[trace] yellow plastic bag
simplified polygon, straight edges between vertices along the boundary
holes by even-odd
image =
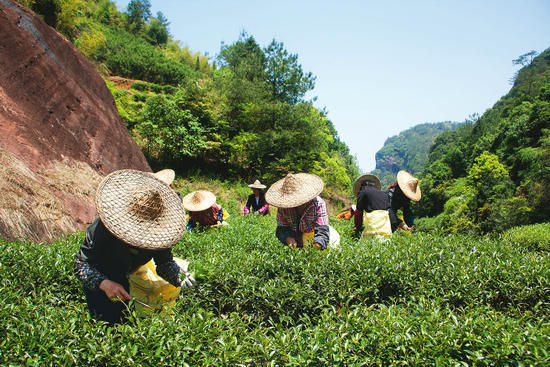
[[[387,210],[376,210],[369,213],[365,213],[364,221],[364,228],[363,237],[369,236],[388,237],[392,234],[390,218]]]
[[[143,316],[147,314],[165,312],[173,312],[173,308],[178,297],[181,291],[181,287],[176,287],[166,281],[157,274],[155,263],[151,260],[129,275],[130,296],[138,301],[142,302],[150,307],[150,308],[137,302],[134,304],[136,312],[138,316]],[[187,271],[188,262],[179,258],[173,258],[183,271]]]
[[[331,226],[329,224],[329,243],[327,247],[328,248],[337,248],[340,242],[340,236],[338,232]],[[314,231],[310,232],[304,233],[302,235],[302,239],[304,247],[311,246],[313,246],[313,243]]]

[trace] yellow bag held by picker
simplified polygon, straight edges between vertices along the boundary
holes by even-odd
[[[364,228],[363,237],[371,236],[384,237],[388,237],[392,235],[391,224],[388,212],[387,210],[375,210],[369,213],[365,213],[364,220]]]
[[[129,276],[130,296],[136,300],[135,305],[135,309],[138,316],[142,316],[151,313],[172,312],[176,301],[181,291],[181,287],[176,287],[166,281],[157,274],[154,259],[139,268]],[[179,258],[173,258],[183,271],[187,271],[188,262]]]
[[[338,232],[331,226],[329,226],[329,243],[327,247],[328,248],[338,248],[339,246],[340,240],[340,236]],[[304,247],[312,246],[313,244],[314,231],[310,232],[307,232],[302,234],[302,239]]]

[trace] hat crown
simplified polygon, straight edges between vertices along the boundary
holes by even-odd
[[[201,192],[197,191],[192,195],[191,200],[192,204],[197,205],[203,201],[204,199],[203,195]]]
[[[415,192],[417,189],[418,183],[418,179],[415,178],[408,181],[407,184],[412,191]]]
[[[115,237],[128,244],[135,247],[151,249],[169,248],[179,241],[185,230],[185,213],[177,194],[165,184],[153,176],[151,173],[133,170],[120,170],[111,173],[103,179],[96,192],[96,207],[100,218],[105,226]]]
[[[281,190],[284,194],[290,194],[297,191],[298,184],[298,180],[296,178],[293,174],[289,173],[285,178],[282,185]]]
[[[161,216],[165,209],[165,205],[160,192],[154,189],[148,189],[141,192],[136,192],[133,197],[129,205],[129,211],[135,214],[135,215],[143,220],[153,220]]]

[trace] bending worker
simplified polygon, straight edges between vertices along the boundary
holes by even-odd
[[[325,201],[318,195],[323,191],[324,184],[321,178],[316,175],[304,173],[293,174],[289,173],[286,177],[274,183],[266,193],[266,199],[269,204],[278,208],[276,218],[277,222],[276,235],[281,243],[300,248],[310,240],[314,246],[322,250],[338,245],[340,240],[339,235],[329,224]]]
[[[382,184],[376,175],[366,174],[361,176],[354,182],[353,191],[357,198],[357,202],[354,220],[354,231],[358,234],[364,229],[363,236],[373,235],[384,236],[388,236],[392,234],[392,223],[396,223],[397,219],[394,212],[391,209],[391,204],[388,196],[385,192],[380,190]],[[362,215],[364,210],[365,216]]]
[[[414,177],[409,173],[403,170],[400,170],[397,175],[397,181],[393,184],[389,186],[386,192],[389,197],[393,212],[397,214],[398,209],[402,209],[404,222],[400,218],[396,217],[396,222],[394,225],[393,229],[398,228],[408,230],[415,231],[414,217],[411,208],[410,200],[417,201],[421,200],[421,193],[418,179]]]
[[[170,187],[150,173],[133,170],[122,170],[113,172],[104,178],[96,191],[96,206],[99,216],[87,229],[86,235],[75,260],[75,272],[84,285],[84,291],[89,310],[92,316],[111,323],[122,321],[125,317],[123,313],[126,308],[124,301],[131,300],[128,275],[154,258],[158,275],[174,286],[187,287],[193,285],[194,279],[174,261],[171,249],[181,238],[185,230],[185,215],[180,199]]]

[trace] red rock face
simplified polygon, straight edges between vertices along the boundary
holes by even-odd
[[[95,214],[93,206],[93,190],[89,186],[79,192],[78,187],[68,188],[64,182],[71,181],[73,185],[85,185],[73,176],[84,174],[95,185],[105,175],[115,170],[128,168],[151,171],[147,161],[120,120],[113,97],[100,76],[82,54],[67,40],[30,11],[11,0],[0,0],[0,160],[1,168],[0,179],[0,236],[6,238],[28,238],[41,240],[77,229],[92,221]],[[59,215],[46,220],[36,213],[37,208],[43,208],[44,200],[52,200],[50,207],[56,207]],[[22,189],[8,175],[22,175],[23,186],[43,188],[38,196],[31,190]]]

